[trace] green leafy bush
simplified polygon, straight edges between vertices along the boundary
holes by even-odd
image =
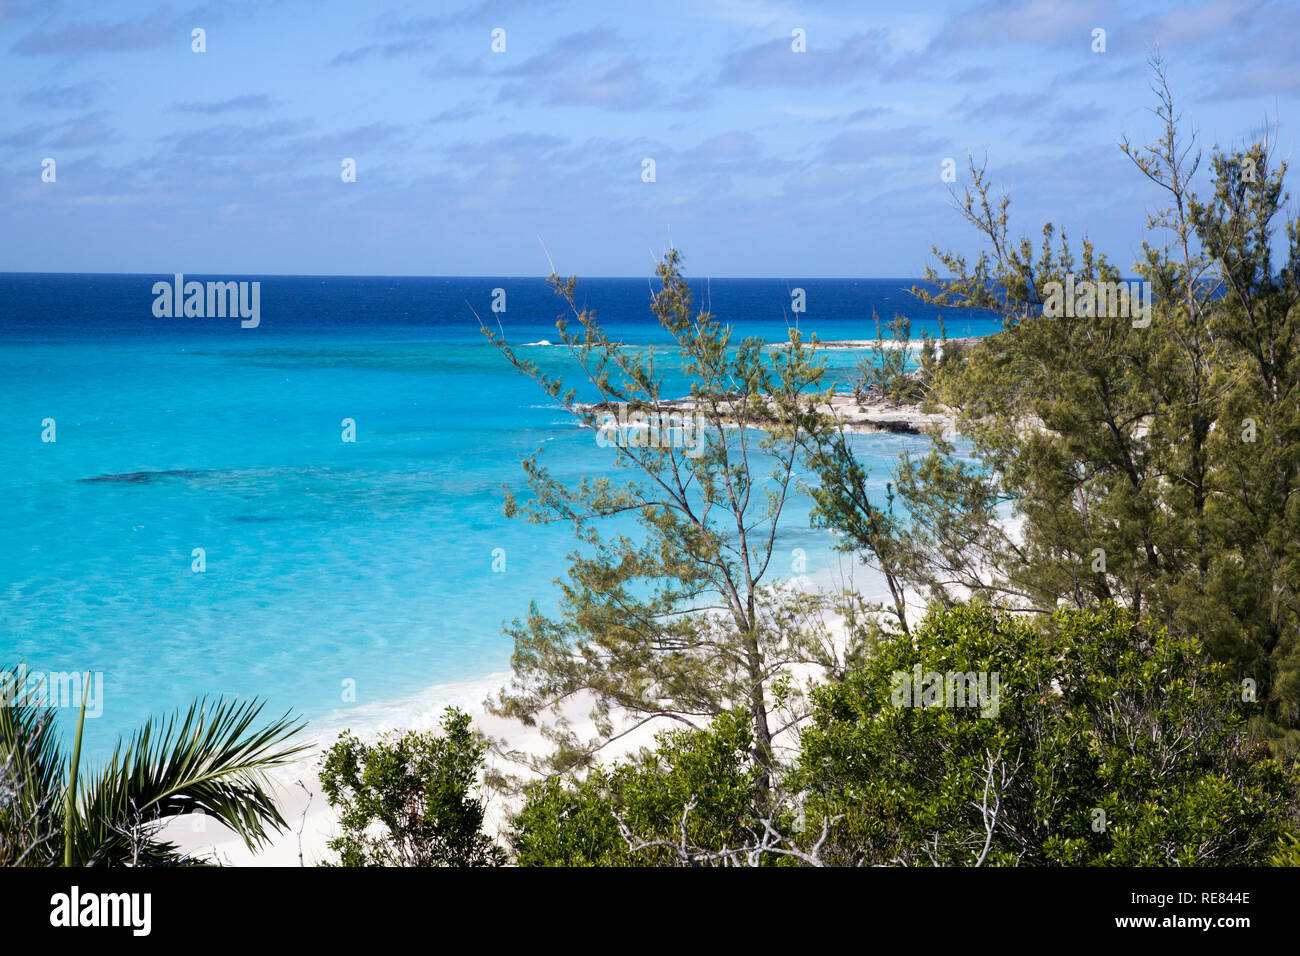
[[[325,756],[319,779],[330,803],[340,811],[343,835],[329,841],[329,848],[340,854],[339,866],[493,866],[504,862],[504,853],[483,830],[484,804],[473,792],[487,746],[471,729],[469,716],[454,708],[446,709],[442,734],[409,732],[404,735],[387,735],[371,746],[346,731]]]
[[[595,769],[581,782],[567,783],[554,776],[529,788],[525,805],[514,819],[511,841],[519,865],[538,866],[676,865],[685,862],[676,847],[685,846],[716,848],[741,845],[753,837],[759,772],[751,757],[753,743],[746,715],[728,712],[717,717],[707,729],[675,731],[658,735],[658,749],[633,761]],[[619,826],[620,819],[635,842],[657,844],[632,851]]]
[[[1043,627],[979,604],[932,613],[910,637],[881,642],[878,653],[842,683],[826,685],[815,694],[815,713],[804,735],[796,778],[804,790],[809,821],[838,817],[826,857],[841,864],[1040,865],[1258,865],[1268,860],[1282,838],[1297,791],[1297,773],[1270,757],[1266,744],[1249,740],[1245,722],[1257,707],[1224,665],[1206,661],[1198,642],[1141,626],[1112,604],[1093,611],[1060,611]],[[998,672],[999,695],[995,707],[896,706],[897,673],[914,674],[918,664],[924,673]]]

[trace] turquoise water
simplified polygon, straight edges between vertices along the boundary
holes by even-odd
[[[464,280],[447,288],[376,289],[376,280],[265,280],[262,327],[247,331],[226,320],[153,320],[148,311],[150,277],[2,277],[5,311],[0,317],[0,490],[6,505],[0,536],[0,663],[24,659],[32,671],[103,671],[103,714],[87,724],[87,747],[100,754],[145,718],[206,694],[257,695],[277,712],[291,709],[313,720],[346,721],[348,709],[399,699],[434,685],[479,680],[508,669],[511,646],[500,623],[526,611],[530,599],[551,608],[573,536],[565,526],[536,526],[502,516],[502,484],[524,492],[519,458],[537,449],[559,478],[614,474],[613,457],[489,347],[453,300],[502,280]],[[787,511],[778,548],[806,550],[810,576],[840,565],[829,532],[809,530],[806,497],[800,496]],[[645,283],[606,289],[630,317],[610,319],[611,331],[630,343],[654,342],[657,332],[644,317]],[[890,461],[921,439],[864,435],[858,444],[883,487]],[[505,323],[516,342],[555,338],[549,301],[540,298],[523,319]],[[825,322],[829,338],[868,337],[875,328],[855,318]],[[529,350],[550,371],[569,365],[561,349]],[[340,440],[345,417],[356,420],[356,443]],[[57,441],[41,441],[43,419],[56,421]],[[833,353],[833,363],[848,368],[861,354]],[[195,548],[205,551],[206,571],[192,571]],[[355,681],[355,702],[342,699],[345,681]],[[525,288],[518,298],[545,292],[531,279]],[[783,337],[783,327],[767,319],[770,337]]]

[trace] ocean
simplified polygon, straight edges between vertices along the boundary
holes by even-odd
[[[500,625],[536,604],[552,609],[574,538],[569,528],[507,520],[502,513],[503,486],[525,492],[520,458],[538,449],[559,478],[623,474],[603,449],[482,339],[475,313],[500,327],[513,344],[553,341],[562,303],[541,278],[185,277],[260,282],[260,322],[244,329],[238,318],[156,317],[153,286],[171,275],[0,274],[0,666],[24,662],[31,673],[102,673],[102,708],[86,725],[86,750],[93,760],[143,721],[204,695],[265,697],[268,713],[296,712],[318,729],[357,724],[441,685],[488,689],[509,667],[511,644]],[[786,340],[794,289],[805,290],[799,328],[827,340],[874,338],[873,308],[885,322],[899,311],[913,319],[912,335],[937,331],[939,313],[908,295],[912,280],[723,280],[693,283],[698,300],[741,334]],[[629,346],[657,346],[670,387],[675,380],[664,334],[650,312],[647,279],[593,279],[579,282],[579,296],[615,339]],[[825,577],[853,562],[833,551],[833,534],[808,527],[809,498],[801,494],[786,509],[778,549],[807,553],[806,575]],[[915,436],[865,435],[855,439],[880,493],[898,454],[926,446]],[[990,315],[944,313],[949,336],[984,335],[1000,327]],[[533,345],[521,350],[552,374],[576,371],[562,348]],[[827,350],[832,377],[846,382],[864,352]],[[63,707],[59,718],[66,734],[75,720],[75,708]],[[345,418],[355,422],[355,442],[342,441]],[[495,289],[504,290],[504,313],[492,312]]]

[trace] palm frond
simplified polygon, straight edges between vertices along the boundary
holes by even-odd
[[[287,741],[304,727],[287,714],[258,729],[253,727],[264,706],[260,701],[204,700],[193,702],[182,721],[173,713],[159,732],[150,718],[123,748],[120,743],[105,767],[79,786],[77,832],[73,834],[75,854],[82,865],[111,865],[124,862],[169,863],[181,861],[173,845],[152,839],[158,824],[171,816],[200,812],[213,816],[239,834],[251,849],[262,845],[269,837],[268,829],[279,830],[287,825],[272,800],[266,771],[289,762],[307,749],[305,745],[288,746]]]
[[[47,865],[54,860],[62,827],[65,759],[60,743],[53,709],[30,703],[23,687],[19,686],[24,669],[20,666],[0,669],[0,684],[6,699],[0,701],[0,865]]]

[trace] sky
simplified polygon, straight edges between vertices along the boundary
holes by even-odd
[[[0,0],[0,271],[352,275],[544,275],[643,276],[669,244],[681,249],[688,275],[783,277],[912,277],[935,263],[932,246],[973,255],[979,244],[953,208],[952,190],[969,186],[968,155],[1011,195],[1012,231],[1037,237],[1045,220],[1093,242],[1124,271],[1131,267],[1161,195],[1117,148],[1122,137],[1146,143],[1158,133],[1147,58],[1158,48],[1188,132],[1202,149],[1242,147],[1270,125],[1280,158],[1292,157],[1300,105],[1300,5],[1292,0],[1213,0],[1183,3],[918,0],[850,3],[717,0],[576,3],[504,0],[399,3],[320,0],[233,0],[197,5],[129,1]],[[956,183],[943,182],[944,160],[954,160]],[[355,162],[355,181],[344,182],[344,161]]]

